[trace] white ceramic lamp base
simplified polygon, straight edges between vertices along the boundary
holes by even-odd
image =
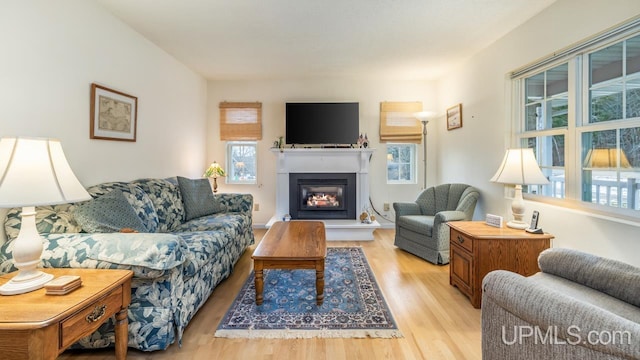
[[[53,275],[44,273],[36,269],[40,261],[41,255],[43,250],[42,237],[38,234],[35,223],[35,216],[36,212],[34,207],[23,207],[20,234],[14,241],[12,250],[14,263],[19,270],[18,274],[0,288],[0,295],[13,295],[20,294],[36,290],[43,287],[44,284],[53,279]]]
[[[31,273],[27,273],[22,271],[8,282],[0,287],[0,295],[15,295],[33,291],[42,288],[44,284],[52,280],[54,277],[53,275],[44,273],[36,270]]]
[[[522,195],[522,185],[515,185],[515,189],[514,198],[511,205],[512,210],[513,220],[506,223],[507,227],[518,229],[524,229],[528,228],[528,224],[523,221],[525,210],[525,206],[524,201]]]

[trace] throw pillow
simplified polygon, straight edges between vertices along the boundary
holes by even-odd
[[[85,232],[92,233],[105,233],[118,232],[124,228],[130,228],[138,232],[147,232],[147,230],[133,208],[124,195],[121,190],[114,190],[110,192],[76,207],[73,212],[75,219]]]
[[[226,207],[214,196],[208,179],[190,179],[178,176],[177,178],[184,205],[187,221],[192,219],[225,211]]]

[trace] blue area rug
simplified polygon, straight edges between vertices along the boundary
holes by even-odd
[[[316,305],[315,270],[264,270],[264,303],[258,307],[255,303],[255,294],[254,273],[252,272],[217,329],[215,336],[231,338],[363,338],[367,337],[384,338],[402,337],[379,288],[362,249],[358,247],[328,247],[325,263],[325,278],[324,303],[320,306]]]

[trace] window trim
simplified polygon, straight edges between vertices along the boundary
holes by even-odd
[[[414,143],[410,143],[402,142],[404,143],[396,142],[390,142],[386,144],[386,154],[388,154],[389,146],[410,146],[412,150],[411,151],[411,157],[412,155],[411,164],[412,171],[411,180],[389,180],[388,163],[387,159],[387,165],[385,173],[386,180],[386,184],[391,185],[413,185],[417,184],[418,180],[417,172],[418,170],[418,159],[417,150],[418,146]]]
[[[258,183],[258,145],[257,141],[227,141],[226,146],[226,152],[227,176],[225,179],[225,184],[240,185],[254,185]],[[255,151],[255,167],[256,169],[255,180],[233,180],[231,177],[232,172],[230,167],[233,166],[232,151],[232,146],[250,146],[254,147]]]
[[[623,119],[590,123],[588,117],[590,104],[589,93],[589,54],[640,35],[640,15],[628,22],[595,35],[581,43],[568,47],[540,60],[512,72],[505,79],[512,84],[508,88],[511,93],[508,112],[512,115],[510,123],[511,131],[510,142],[511,146],[521,147],[522,139],[563,134],[565,138],[565,162],[564,166],[565,176],[565,193],[563,198],[524,193],[523,196],[526,200],[540,202],[581,212],[591,216],[640,227],[640,211],[632,209],[596,204],[582,200],[583,174],[580,160],[582,156],[582,134],[586,132],[640,127],[640,118]],[[553,68],[565,62],[569,64],[568,93],[568,123],[566,127],[531,131],[526,131],[526,122],[525,79]],[[627,80],[628,75],[623,71],[623,82]]]

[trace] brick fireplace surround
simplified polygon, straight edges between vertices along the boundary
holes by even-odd
[[[370,224],[362,224],[358,218],[362,210],[369,207],[369,160],[375,149],[328,148],[297,148],[293,149],[271,149],[272,153],[277,157],[276,202],[276,212],[266,225],[268,229],[276,221],[282,220],[283,216],[289,213],[289,173],[356,173],[356,218],[347,220],[319,219],[325,223],[326,234],[327,240],[373,240],[373,231],[381,225],[376,221]]]

